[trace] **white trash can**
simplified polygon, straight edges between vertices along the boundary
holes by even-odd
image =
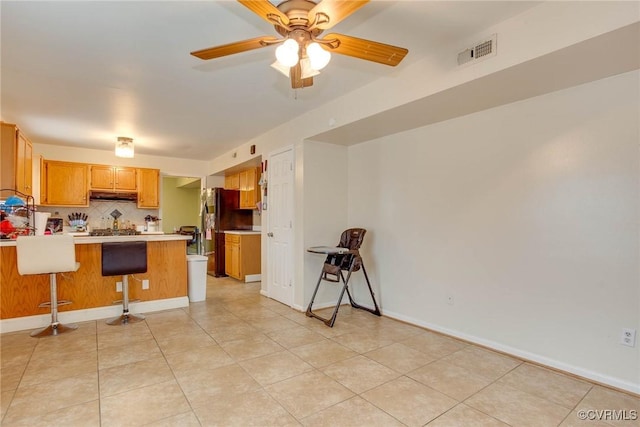
[[[208,257],[200,255],[187,255],[188,291],[188,297],[190,302],[198,302],[206,300],[207,265]]]

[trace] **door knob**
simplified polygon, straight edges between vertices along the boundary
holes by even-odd
[[[273,233],[272,232],[268,232],[267,235],[269,237],[273,237]]]

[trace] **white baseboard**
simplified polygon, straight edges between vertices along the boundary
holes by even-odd
[[[245,283],[262,281],[261,280],[261,274],[255,274],[251,275],[245,275]]]
[[[578,367],[553,359],[549,358],[508,346],[489,340],[446,328],[399,314],[385,310],[383,314],[384,316],[418,326],[456,338],[457,338],[528,361],[575,375],[590,380],[636,394],[640,394],[640,384],[636,384],[618,378],[612,377]]]
[[[67,311],[58,313],[58,320],[62,323],[72,323],[104,319],[119,316],[122,312],[122,305],[113,305],[88,309]],[[0,320],[0,333],[10,332],[34,329],[47,326],[51,320],[51,314],[45,314]],[[144,313],[184,307],[189,305],[188,296],[151,301],[131,302],[129,306],[131,314]]]

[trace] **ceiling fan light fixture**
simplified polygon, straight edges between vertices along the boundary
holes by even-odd
[[[304,58],[300,60],[301,76],[302,79],[313,77],[320,74],[319,70],[313,68],[311,64],[310,58]]]
[[[275,62],[271,64],[271,67],[283,74],[285,77],[289,78],[290,76],[290,67],[288,67],[282,64],[278,61],[276,60]]]
[[[315,70],[321,70],[330,62],[331,56],[330,52],[323,49],[317,42],[312,42],[307,45],[306,50],[308,56],[310,61],[310,67]]]
[[[298,53],[299,49],[299,45],[295,40],[291,39],[287,39],[283,44],[276,49],[276,57],[279,62],[283,65],[289,67],[293,66],[297,64],[299,59]]]
[[[132,138],[124,137],[118,137],[116,142],[115,149],[115,153],[116,157],[129,158],[134,158],[134,146]]]

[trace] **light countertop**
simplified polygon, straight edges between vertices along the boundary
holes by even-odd
[[[227,230],[223,232],[226,234],[249,235],[257,235],[261,234],[261,231],[251,230]]]
[[[93,244],[107,242],[145,241],[150,242],[180,240],[191,240],[193,236],[174,234],[141,234],[139,235],[111,236],[74,236],[74,240],[75,244]],[[16,246],[16,240],[0,240],[0,247],[7,247]]]

